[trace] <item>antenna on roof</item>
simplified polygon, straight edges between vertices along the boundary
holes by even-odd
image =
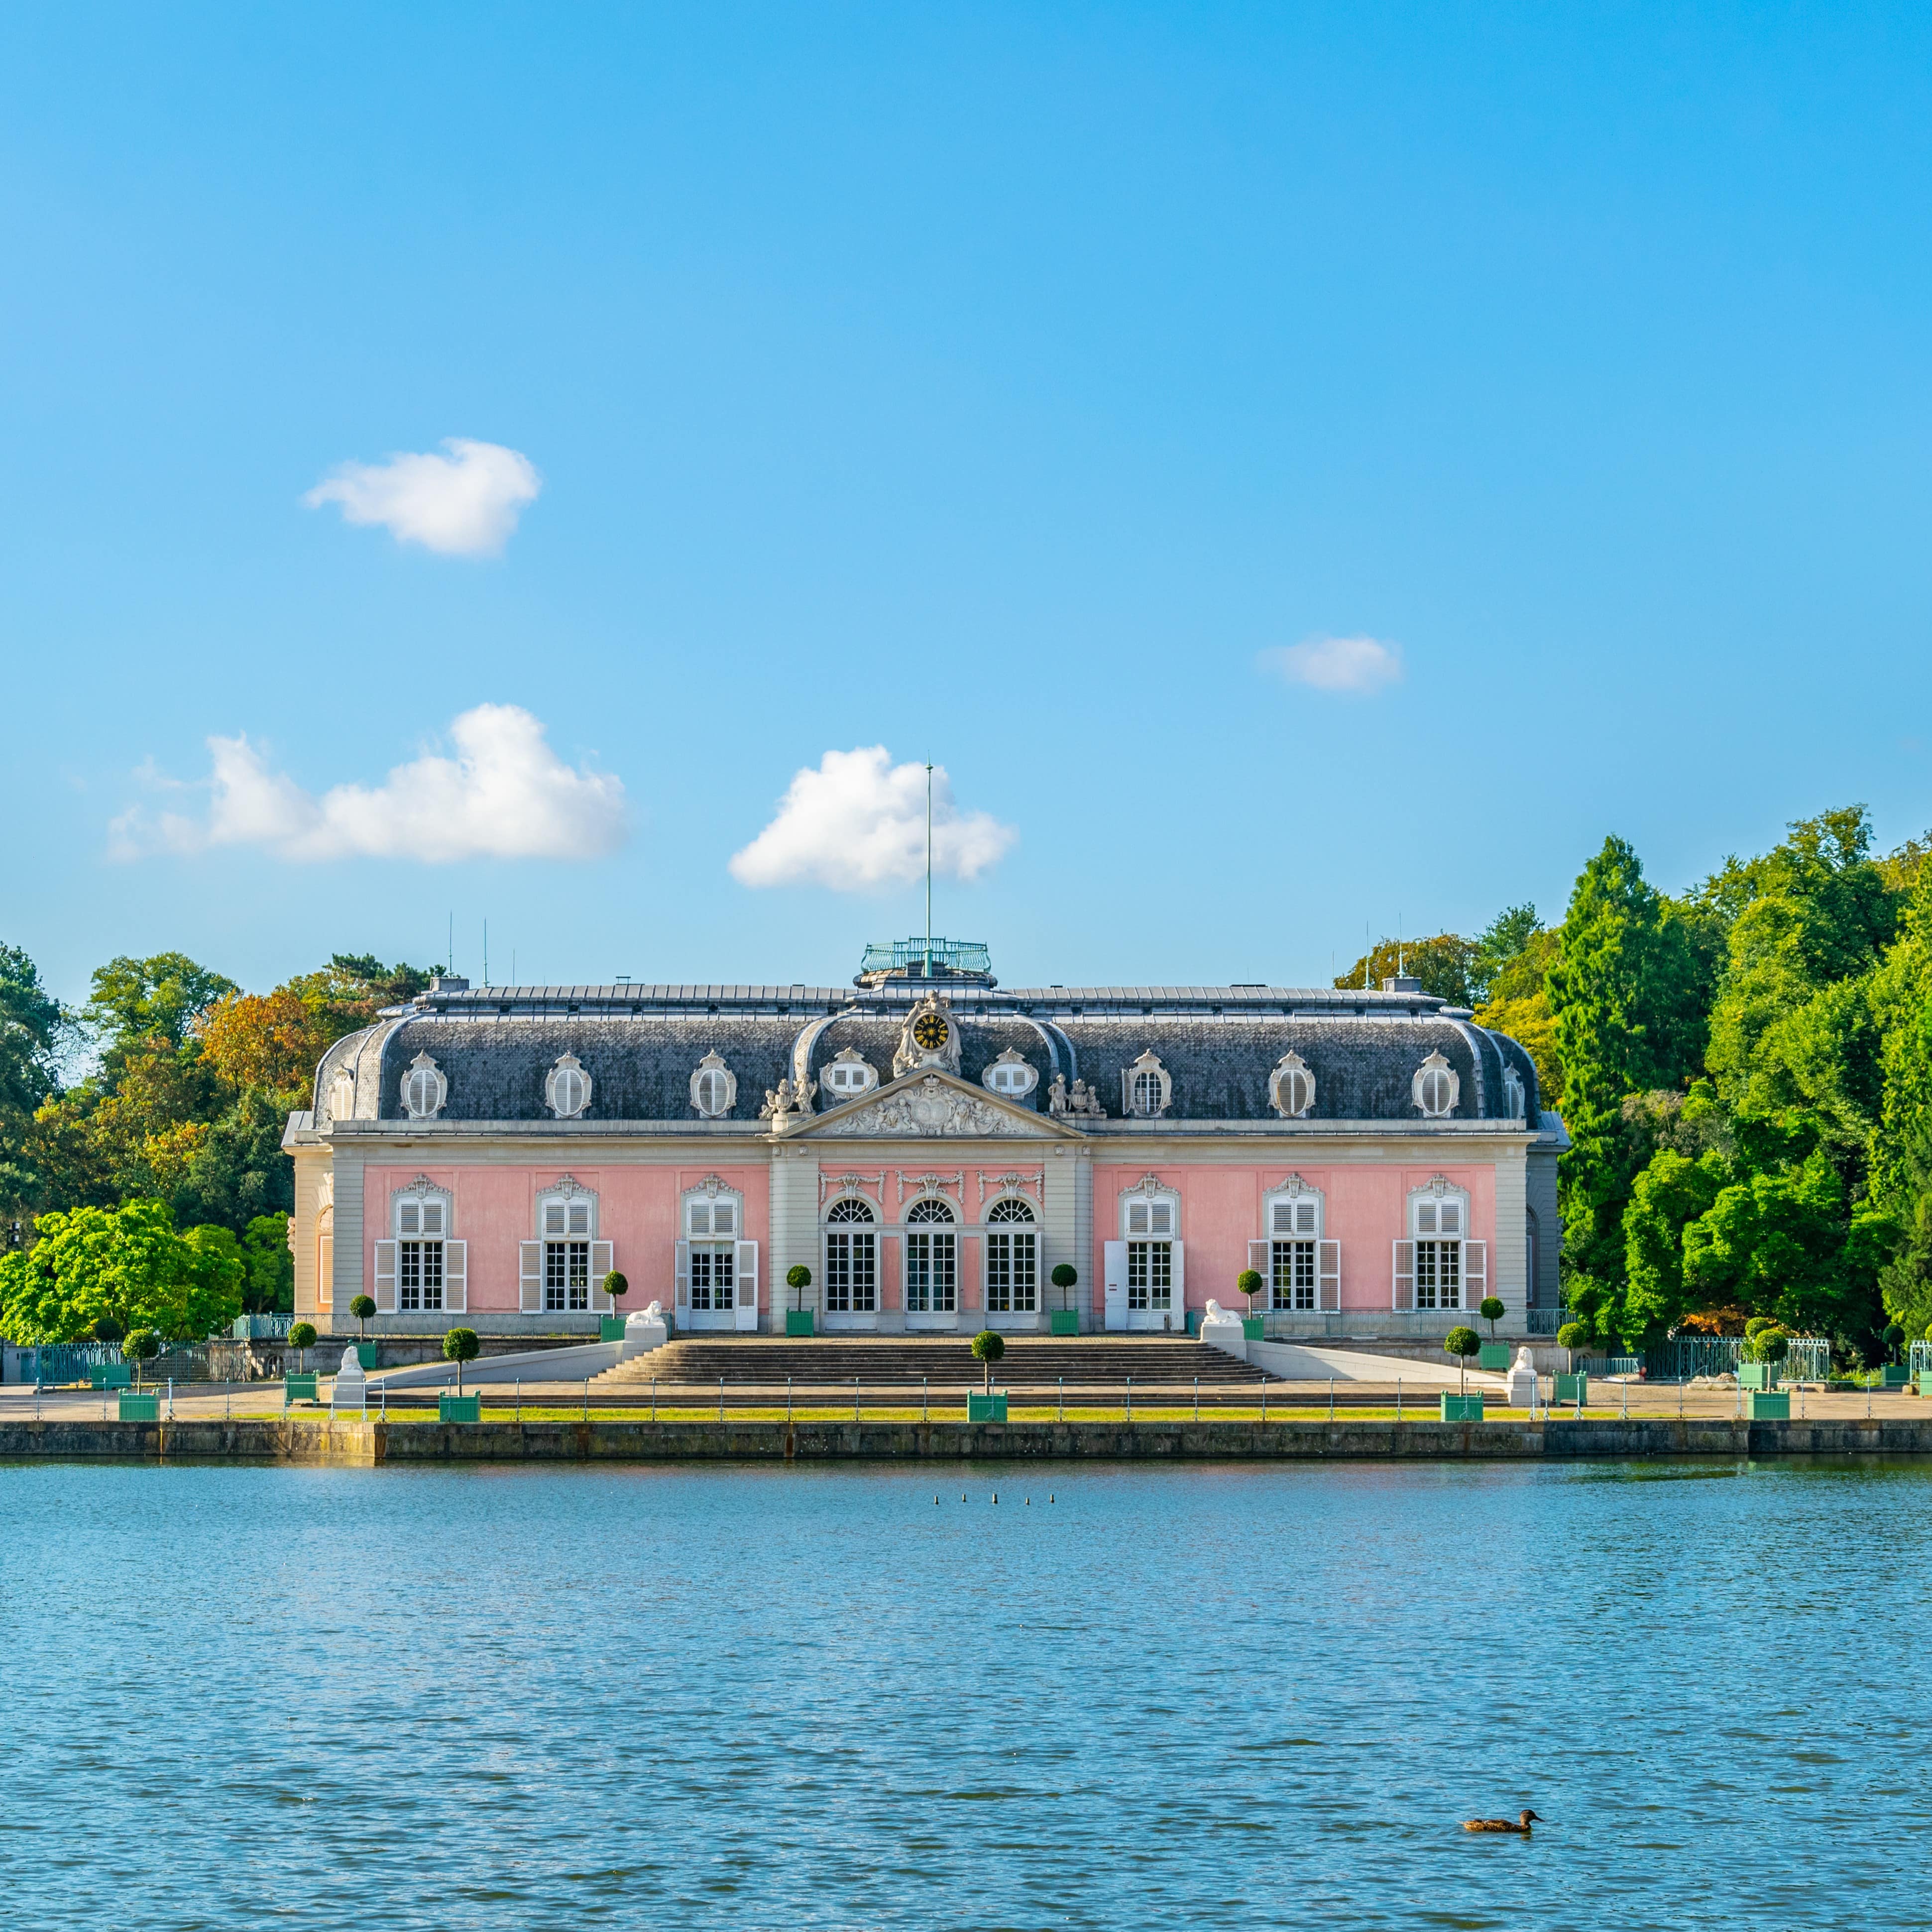
[[[1399,910],[1398,917],[1398,976],[1402,976],[1405,972],[1404,951],[1402,936],[1402,915]]]
[[[490,983],[488,967],[488,922],[486,918],[483,922],[482,960],[482,982],[486,989]]]
[[[454,976],[453,928],[453,909],[448,915],[448,932],[446,971]]]
[[[926,940],[923,972],[928,982],[932,977],[932,774],[934,768],[928,756],[926,767],[927,779],[926,846]]]

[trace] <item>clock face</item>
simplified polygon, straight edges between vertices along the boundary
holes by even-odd
[[[926,1052],[937,1052],[946,1045],[950,1030],[946,1022],[938,1013],[929,1012],[920,1017],[913,1027],[913,1037],[918,1046]]]

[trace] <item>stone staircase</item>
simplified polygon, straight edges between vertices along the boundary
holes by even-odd
[[[789,1378],[794,1388],[871,1387],[957,1387],[983,1382],[985,1369],[970,1354],[970,1338],[832,1336],[804,1339],[744,1336],[678,1340],[620,1365],[596,1378],[598,1387],[657,1380],[662,1384],[783,1388]],[[1100,1386],[1118,1390],[1130,1376],[1136,1388],[1253,1385],[1269,1379],[1261,1370],[1187,1336],[1106,1335],[1061,1338],[1008,1336],[1005,1355],[993,1368],[995,1386],[1007,1389]]]

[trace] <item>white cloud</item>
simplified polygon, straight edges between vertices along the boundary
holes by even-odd
[[[825,753],[818,769],[797,771],[770,824],[728,862],[734,877],[750,887],[812,883],[844,892],[910,883],[924,876],[927,772],[921,764],[890,766],[887,749],[881,746]],[[1017,839],[1018,832],[982,812],[962,814],[954,801],[949,777],[941,766],[933,770],[933,859],[934,873],[969,881],[998,860]]]
[[[292,862],[373,856],[441,863],[482,857],[590,860],[616,849],[628,832],[623,786],[617,777],[582,772],[562,763],[548,743],[542,722],[518,706],[482,704],[458,716],[450,728],[454,757],[430,753],[392,769],[380,787],[338,784],[317,799],[269,766],[246,736],[208,738],[212,774],[193,788],[148,770],[140,774],[149,784],[178,794],[197,789],[209,794],[206,816],[130,808],[110,826],[110,856],[127,860],[162,851],[191,853],[222,847],[259,847]]]
[[[441,446],[448,454],[398,452],[380,464],[344,463],[302,499],[311,508],[338,502],[346,522],[357,525],[382,524],[400,542],[418,543],[433,550],[452,555],[482,556],[498,554],[515,528],[521,508],[536,498],[542,486],[538,473],[526,457],[503,446],[454,437]]]
[[[1290,680],[1323,691],[1370,695],[1402,680],[1404,671],[1400,646],[1364,636],[1312,638],[1291,646],[1276,647],[1260,653],[1261,664]]]

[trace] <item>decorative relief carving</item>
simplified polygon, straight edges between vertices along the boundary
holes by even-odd
[[[808,1081],[794,1082],[788,1076],[782,1078],[776,1090],[767,1090],[758,1118],[771,1120],[777,1130],[783,1131],[796,1119],[812,1114],[812,1102],[818,1090],[816,1082]]]
[[[1096,1090],[1089,1088],[1084,1079],[1076,1078],[1070,1093],[1064,1076],[1056,1072],[1048,1089],[1048,1112],[1053,1117],[1062,1118],[1106,1118],[1105,1108]]]
[[[979,1202],[982,1208],[990,1191],[994,1194],[1032,1192],[1043,1202],[1044,1168],[1026,1174],[1015,1172],[990,1177],[982,1168],[978,1174]]]
[[[819,1196],[820,1207],[833,1195],[871,1192],[883,1206],[884,1172],[868,1174],[854,1172],[830,1175],[821,1168],[819,1174]]]
[[[928,1076],[913,1088],[893,1092],[874,1103],[830,1123],[824,1130],[828,1134],[872,1137],[892,1135],[1003,1137],[1028,1135],[1026,1124],[1005,1109],[959,1090],[935,1076]]]
[[[923,1197],[944,1196],[950,1190],[960,1195],[963,1207],[964,1172],[949,1175],[935,1173],[910,1175],[902,1170],[897,1174],[897,1199],[901,1206],[904,1203],[909,1185],[916,1195]]]

